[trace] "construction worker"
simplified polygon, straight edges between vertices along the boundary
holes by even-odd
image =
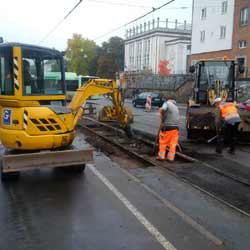
[[[159,160],[163,160],[165,159],[166,149],[168,148],[167,160],[171,162],[173,162],[175,157],[176,149],[177,144],[178,146],[179,132],[179,121],[180,119],[179,110],[174,99],[172,97],[165,102],[164,102],[163,106],[159,109],[161,120],[160,128],[159,133],[159,150],[158,155],[156,159]]]
[[[223,147],[223,139],[225,145],[229,146],[229,148],[228,152],[232,154],[236,153],[235,152],[235,145],[238,128],[239,125],[241,121],[239,114],[237,110],[236,104],[231,102],[223,102],[221,98],[216,98],[214,101],[214,105],[216,106],[215,115],[215,119],[217,135],[217,139],[216,152],[220,154],[222,153]]]

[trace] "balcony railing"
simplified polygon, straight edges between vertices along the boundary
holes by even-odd
[[[171,21],[167,19],[163,21],[158,18],[151,21],[144,22],[143,24],[142,24],[134,26],[131,27],[126,29],[125,39],[130,39],[137,36],[154,31],[177,32],[191,34],[191,24],[186,21],[182,22],[178,22],[177,18],[175,21]]]

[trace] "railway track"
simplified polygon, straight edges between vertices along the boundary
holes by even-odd
[[[235,162],[231,162],[227,159],[224,165],[230,163],[235,167],[225,167],[223,170],[223,163],[221,167],[221,158],[210,155],[207,157],[198,153],[190,155],[178,152],[174,163],[170,163],[166,161],[160,162],[155,159],[155,153],[153,152],[154,142],[148,139],[142,134],[134,134],[133,138],[128,138],[123,131],[112,125],[99,122],[91,118],[85,117],[80,123],[80,125],[86,135],[89,142],[109,153],[114,153],[114,149],[122,151],[130,157],[142,163],[143,167],[153,166],[163,168],[170,174],[174,176],[178,179],[185,182],[204,193],[218,200],[233,209],[245,215],[250,217],[250,169],[247,168],[239,164],[239,166],[235,166]],[[184,148],[184,152],[192,152],[188,149]],[[99,141],[95,139],[99,137]]]

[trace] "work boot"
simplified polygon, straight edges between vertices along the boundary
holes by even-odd
[[[167,159],[168,164],[169,163],[173,163],[174,161],[175,160],[171,160]]]
[[[160,161],[164,161],[166,159],[159,157],[161,156],[157,156],[156,159],[156,160]]]

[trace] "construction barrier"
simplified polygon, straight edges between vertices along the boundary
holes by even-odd
[[[152,98],[153,97],[149,95],[147,96],[146,105],[146,110],[147,112],[151,111]]]

